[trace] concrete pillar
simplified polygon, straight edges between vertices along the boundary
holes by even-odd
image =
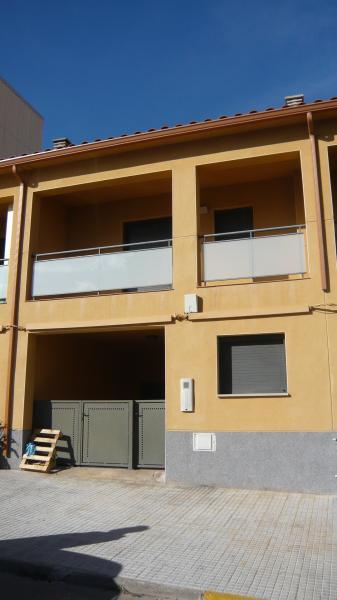
[[[20,331],[18,337],[18,341],[16,349],[16,365],[14,385],[14,395],[11,438],[10,443],[10,457],[7,465],[11,468],[18,468],[24,449],[26,443],[31,435],[33,411],[34,379],[35,351],[36,341],[35,337],[24,331]]]
[[[181,305],[177,312],[183,312],[183,297],[184,293],[193,293],[199,280],[199,248],[198,239],[199,217],[198,187],[196,173],[196,169],[194,165],[180,163],[175,166],[172,173],[172,204],[173,226],[173,286],[175,290],[181,291]]]
[[[317,231],[317,215],[315,206],[314,175],[310,143],[309,141],[301,148],[301,167],[303,188],[306,231],[307,252],[309,263],[309,269],[311,278],[320,283],[316,287],[318,293],[321,280],[321,270],[319,256],[319,247]],[[316,303],[324,301],[324,295],[322,291],[320,292]]]

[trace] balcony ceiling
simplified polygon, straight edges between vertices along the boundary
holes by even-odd
[[[166,172],[161,172],[148,175],[120,178],[98,184],[82,186],[68,190],[63,190],[61,195],[58,189],[51,194],[65,205],[69,206],[100,203],[112,203],[130,199],[138,199],[171,195],[171,174]]]
[[[105,331],[93,333],[82,332],[72,333],[65,333],[47,334],[47,337],[52,337],[56,335],[60,336],[65,336],[75,338],[82,341],[86,341],[87,343],[94,342],[115,347],[120,350],[121,349],[130,347],[143,346],[144,343],[155,345],[156,344],[160,345],[164,340],[164,331],[163,327],[154,327],[146,330],[137,328],[132,328],[129,326],[127,330],[123,330]]]
[[[246,182],[290,177],[300,171],[300,163],[298,154],[287,154],[283,155],[274,155],[263,157],[218,163],[205,166],[199,168],[199,183],[202,188],[226,186]]]

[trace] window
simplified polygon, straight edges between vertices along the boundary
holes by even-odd
[[[172,220],[170,216],[166,218],[163,218],[144,220],[124,223],[124,244],[132,244],[137,243],[142,245],[126,248],[125,249],[135,250],[148,249],[152,247],[168,246],[168,242],[158,243],[153,245],[145,243],[144,245],[140,244],[143,242],[151,242],[161,240],[167,240],[172,238]]]
[[[287,392],[285,347],[283,334],[236,336],[218,337],[218,390],[220,395],[255,395],[282,394]]]
[[[245,207],[243,208],[238,208],[225,210],[215,211],[214,216],[214,229],[216,234],[236,232],[251,230],[253,229],[253,207]],[[216,240],[228,240],[249,237],[249,233],[241,233],[243,234],[238,234],[222,236],[218,236]]]

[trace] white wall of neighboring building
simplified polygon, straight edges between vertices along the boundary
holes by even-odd
[[[43,119],[40,114],[0,77],[0,159],[41,150],[42,139]]]

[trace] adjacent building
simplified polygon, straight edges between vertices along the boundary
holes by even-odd
[[[65,438],[59,456],[76,464],[132,468],[165,468],[167,481],[248,488],[322,492],[337,491],[337,445],[335,438],[337,411],[337,281],[336,258],[337,138],[337,98],[305,104],[302,96],[287,98],[283,108],[226,117],[76,145],[58,139],[54,150],[0,161],[0,209],[3,216],[0,323],[0,386],[1,418],[8,434],[7,464],[16,466],[33,427],[61,428]],[[13,228],[5,226],[5,214],[13,206]]]
[[[3,79],[0,76],[0,159],[23,154],[29,154],[41,150],[42,137],[43,119],[39,113]]]

